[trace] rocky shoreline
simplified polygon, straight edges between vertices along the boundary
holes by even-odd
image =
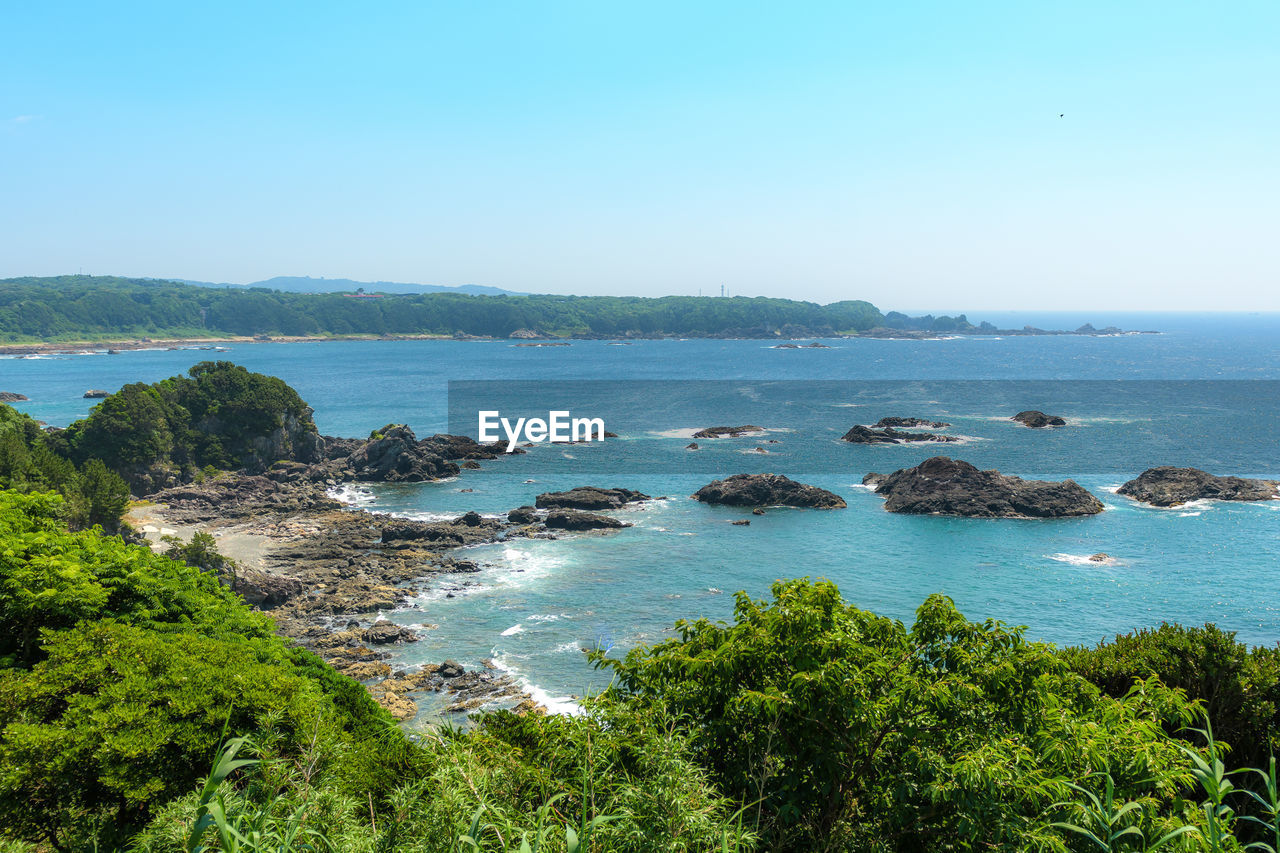
[[[203,531],[213,534],[239,568],[227,581],[247,602],[274,617],[279,632],[325,660],[337,670],[365,684],[373,696],[400,721],[412,720],[419,712],[418,700],[433,692],[447,713],[465,713],[481,707],[509,707],[521,712],[545,711],[511,678],[488,661],[480,669],[466,670],[451,659],[419,668],[392,669],[390,647],[418,641],[420,631],[435,627],[425,622],[417,631],[379,618],[383,612],[404,607],[425,590],[464,584],[460,577],[481,570],[458,549],[511,539],[613,529],[629,525],[612,517],[580,508],[615,509],[650,498],[632,490],[588,487],[537,496],[538,507],[520,507],[497,519],[470,511],[451,521],[415,521],[351,507],[331,496],[335,488],[349,482],[417,482],[458,475],[457,460],[492,459],[504,455],[464,437],[439,435],[419,440],[406,426],[389,424],[366,441],[320,437],[320,461],[276,463],[263,473],[231,473],[154,492],[131,513],[130,519],[159,550],[168,545],[165,535]]]

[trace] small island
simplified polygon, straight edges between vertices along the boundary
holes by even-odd
[[[1089,516],[1102,512],[1105,507],[1096,497],[1070,479],[1062,482],[1026,480],[992,470],[983,471],[967,462],[940,456],[931,458],[912,468],[902,469],[888,475],[868,474],[862,482],[874,486],[876,493],[885,496],[885,509],[889,512],[961,516],[972,518],[1012,518],[1039,519]]]

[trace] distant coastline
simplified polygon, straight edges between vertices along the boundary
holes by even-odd
[[[296,343],[312,342],[437,340],[465,342],[526,342],[623,341],[701,339],[786,341],[858,339],[905,340],[937,340],[958,337],[1068,336],[1103,337],[1161,334],[1159,330],[1126,330],[1109,328],[1100,330],[1047,330],[1028,327],[1023,329],[929,331],[874,328],[864,332],[833,335],[800,335],[796,336],[727,334],[641,335],[589,335],[555,336],[532,333],[505,337],[458,334],[422,334],[280,335],[188,337],[176,338],[144,338],[68,341],[46,340],[0,344],[0,356],[117,352],[162,349],[205,349],[225,344]]]

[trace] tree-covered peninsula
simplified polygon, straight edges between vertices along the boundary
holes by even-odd
[[[818,335],[863,331],[878,325],[883,315],[867,301],[851,300],[824,305],[796,300],[765,298],[555,296],[551,295],[474,295],[454,293],[394,294],[310,294],[261,289],[218,289],[157,280],[110,277],[64,276],[47,278],[17,278],[0,281],[0,342],[117,340],[140,338],[191,338],[229,336],[462,335],[506,337],[521,329],[548,336],[608,337],[665,335],[766,337],[779,334]]]

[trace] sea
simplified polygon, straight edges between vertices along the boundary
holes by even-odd
[[[435,484],[355,484],[336,493],[353,507],[418,519],[450,519],[470,510],[497,516],[546,492],[585,485],[635,489],[657,498],[613,513],[632,526],[617,531],[509,541],[467,549],[479,573],[439,576],[428,591],[383,617],[420,629],[421,641],[394,649],[396,669],[453,659],[471,668],[491,660],[552,709],[572,710],[577,698],[607,686],[608,676],[587,664],[583,649],[605,648],[615,655],[671,637],[679,620],[732,620],[736,593],[764,600],[778,579],[807,577],[837,582],[847,602],[908,623],[931,593],[949,595],[968,618],[1020,625],[1036,641],[1088,645],[1164,622],[1215,623],[1251,645],[1280,642],[1280,503],[1198,502],[1169,509],[1146,507],[1114,493],[1119,485],[1155,465],[1187,465],[1223,474],[1280,479],[1280,314],[986,314],[999,327],[1073,328],[1087,321],[1160,334],[1107,336],[965,336],[926,340],[831,339],[797,350],[758,340],[573,341],[568,347],[521,347],[510,341],[360,341],[224,344],[222,350],[164,349],[0,358],[0,389],[30,396],[16,407],[52,425],[64,425],[90,411],[83,391],[163,379],[206,359],[228,360],[284,379],[308,401],[322,434],[363,437],[387,423],[407,423],[421,436],[447,431],[478,432],[471,420],[478,405],[523,414],[563,409],[602,419],[620,437],[602,443],[536,446]],[[1028,478],[1075,479],[1107,506],[1097,517],[1061,520],[964,519],[889,514],[862,476],[911,466],[937,454]],[[764,515],[698,503],[689,496],[714,478],[768,470],[837,492],[849,506],[836,510],[768,509]],[[959,442],[863,447],[838,440],[849,427],[894,415],[945,421]],[[1067,427],[1033,431],[1008,419],[1025,408],[1066,417]],[[690,441],[698,428],[743,423],[764,429],[743,438]]]

